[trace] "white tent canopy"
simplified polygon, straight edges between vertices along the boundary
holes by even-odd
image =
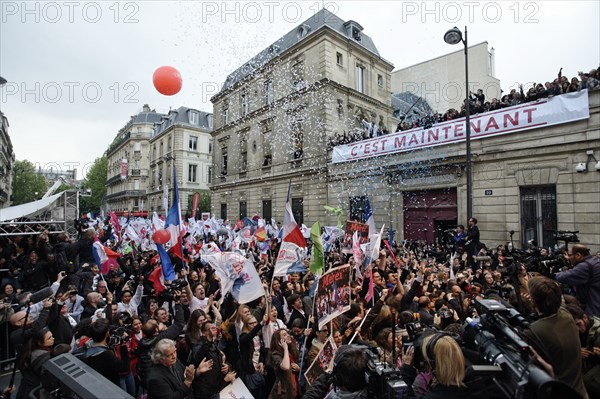
[[[11,207],[0,209],[0,222],[6,222],[25,217],[33,217],[42,212],[51,211],[56,206],[58,201],[63,195],[63,193],[60,193],[35,201]]]

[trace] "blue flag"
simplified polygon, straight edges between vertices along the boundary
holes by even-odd
[[[173,267],[171,260],[168,254],[161,244],[156,243],[157,249],[160,258],[163,276],[164,279],[168,281],[172,281],[176,279],[176,274]]]

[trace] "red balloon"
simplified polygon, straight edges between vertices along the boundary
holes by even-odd
[[[157,68],[153,75],[153,83],[157,91],[164,95],[169,96],[176,94],[181,90],[182,86],[182,78],[178,70],[170,66],[164,66]]]
[[[160,229],[162,230],[157,230],[152,236],[153,241],[158,244],[164,244],[168,242],[169,242],[171,236],[169,231],[165,229]]]

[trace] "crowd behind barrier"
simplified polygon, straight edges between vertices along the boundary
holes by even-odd
[[[526,335],[539,329],[517,328],[537,352],[531,358],[544,372],[568,385],[582,397],[600,397],[600,255],[591,255],[583,245],[539,249],[535,244],[523,251],[502,244],[490,249],[480,242],[476,218],[471,219],[467,228],[459,225],[434,243],[410,240],[400,242],[383,240],[374,260],[355,264],[355,254],[344,246],[344,233],[326,246],[324,272],[348,264],[351,271],[348,290],[336,292],[328,300],[341,303],[347,293],[352,299],[348,310],[321,326],[317,319],[318,278],[308,270],[315,250],[310,238],[303,271],[283,277],[272,277],[281,243],[278,224],[254,217],[254,222],[267,227],[267,240],[241,242],[235,239],[243,227],[212,219],[193,231],[191,219],[183,238],[183,260],[169,252],[177,277],[170,284],[154,277],[162,262],[151,239],[154,221],[138,218],[116,223],[114,219],[78,219],[79,238],[61,234],[0,236],[1,289],[0,293],[1,357],[4,372],[15,364],[23,375],[16,398],[26,398],[44,379],[43,363],[52,357],[69,351],[136,398],[218,398],[221,391],[241,380],[254,398],[367,398],[383,394],[364,379],[365,371],[377,361],[397,371],[408,397],[469,397],[480,388],[490,397],[505,397],[504,393],[463,373],[472,360],[460,339],[472,318],[481,316],[480,300],[493,299],[515,310],[533,326],[549,317],[560,317],[561,327],[552,338]],[[251,259],[263,284],[265,296],[241,305],[228,293],[222,295],[223,286],[213,268],[203,260],[202,247],[213,246],[228,252],[237,244],[236,250]],[[552,293],[532,291],[530,281],[545,278],[558,289],[560,310],[540,311],[551,305],[540,303]],[[99,268],[93,249],[100,244],[119,255]],[[325,358],[324,370],[307,382],[309,368]],[[543,339],[569,341],[572,345],[558,349]],[[328,348],[350,348],[335,352],[335,359],[327,357]],[[355,343],[370,350],[354,350]]]
[[[500,99],[494,98],[487,101],[481,88],[475,93],[470,93],[469,104],[470,115],[478,114],[501,109],[520,104],[536,101],[540,99],[578,91],[586,89],[590,91],[600,89],[600,68],[591,70],[587,73],[579,72],[579,78],[575,77],[569,80],[567,76],[562,76],[562,67],[557,78],[552,81],[547,81],[543,83],[533,83],[525,93],[523,85],[519,85],[518,89],[512,89],[509,94],[505,94]],[[466,101],[464,101],[459,112],[453,107],[442,114],[438,113],[427,115],[420,115],[415,112],[400,116],[400,122],[395,131],[404,131],[419,127],[429,128],[438,123],[465,117],[466,113]],[[357,129],[356,131],[342,134],[337,133],[329,139],[328,146],[329,150],[334,147],[388,134],[391,131],[363,120],[364,129]]]

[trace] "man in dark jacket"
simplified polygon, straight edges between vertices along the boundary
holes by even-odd
[[[561,283],[575,286],[578,300],[585,306],[584,310],[587,315],[600,317],[600,258],[590,255],[590,251],[585,245],[579,244],[575,244],[569,249],[568,256],[569,261],[573,267],[572,269],[562,272],[556,274],[556,280]]]
[[[90,327],[90,338],[93,341],[89,343],[84,359],[87,364],[114,384],[119,386],[120,374],[128,372],[130,366],[129,353],[126,345],[118,345],[115,349],[120,351],[120,359],[117,358],[115,352],[109,348],[108,343],[110,339],[110,335],[109,320],[101,318],[95,321]]]
[[[174,341],[169,339],[162,339],[153,347],[151,356],[153,365],[149,371],[147,379],[148,384],[151,388],[148,392],[148,399],[180,399],[193,397],[190,387],[195,376],[207,371],[213,366],[208,362],[203,362],[197,370],[192,364],[186,367],[177,359],[177,350]]]
[[[148,373],[153,366],[151,358],[151,351],[158,342],[163,339],[168,339],[175,340],[182,332],[185,324],[184,313],[183,309],[180,304],[176,304],[175,311],[174,323],[166,329],[162,331],[159,330],[159,325],[157,321],[153,319],[148,320],[142,327],[142,331],[144,335],[138,346],[137,351],[139,358],[137,368],[138,375],[140,379],[141,384],[144,388],[148,387],[147,382]]]
[[[217,346],[218,338],[218,330],[213,322],[207,321],[202,326],[203,336],[199,344],[192,348],[191,360],[194,365],[200,366],[202,361],[212,361],[212,369],[196,377],[193,382],[192,386],[196,399],[213,399],[225,387],[228,382],[232,382],[236,377],[236,373],[230,371],[230,368],[226,361],[224,353],[219,350]]]

